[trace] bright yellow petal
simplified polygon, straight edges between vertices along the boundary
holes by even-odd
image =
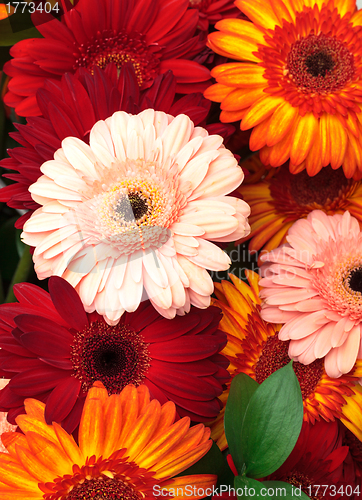
[[[217,53],[238,60],[243,61],[245,60],[259,62],[262,60],[254,54],[258,49],[257,43],[253,40],[247,37],[229,33],[221,32],[214,32],[209,34],[208,39],[208,44],[211,49]]]
[[[275,13],[268,0],[236,0],[234,3],[249,19],[257,25],[264,27],[268,29],[274,29],[276,25],[281,25]]]
[[[223,32],[231,33],[236,34],[243,37],[246,37],[255,42],[255,44],[265,44],[264,36],[263,32],[256,26],[250,22],[240,19],[224,19],[215,23],[215,28]]]
[[[22,490],[35,492],[39,492],[38,481],[28,474],[21,465],[10,462],[4,456],[4,454],[1,454],[0,459],[0,474],[1,482],[13,488],[17,488],[21,491]]]
[[[177,460],[173,460],[167,465],[160,469],[158,469],[154,477],[160,479],[171,476],[174,476],[180,473],[195,463],[203,456],[208,452],[212,445],[212,440],[208,440],[207,442],[202,444],[196,448],[184,454]]]
[[[355,394],[352,396],[346,397],[346,403],[341,410],[343,415],[340,419],[353,434],[362,442],[362,387],[358,383],[352,388]]]
[[[319,124],[313,113],[308,113],[304,116],[299,118],[299,122],[297,123],[295,128],[294,133],[292,140],[292,145],[290,153],[290,158],[291,162],[297,165],[304,161],[307,156],[312,145],[316,134],[318,133],[318,128]]]
[[[246,130],[257,125],[267,118],[277,109],[280,104],[284,102],[284,99],[280,97],[267,96],[262,98],[258,101],[249,109],[242,122],[240,126],[242,130]]]

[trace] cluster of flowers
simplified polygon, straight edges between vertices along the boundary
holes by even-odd
[[[33,3],[31,19],[37,38],[25,38],[12,45],[4,70],[2,97],[17,130],[9,135],[18,143],[0,163],[9,182],[0,190],[0,197],[22,231],[23,256],[32,255],[37,283],[14,283],[13,291],[18,301],[0,304],[0,410],[3,414],[0,461],[0,500],[142,499],[156,496],[202,498],[222,481],[220,476],[200,465],[214,443],[223,451],[229,448],[223,420],[233,378],[244,373],[260,384],[292,360],[303,402],[303,423],[292,453],[277,470],[256,479],[291,483],[313,499],[362,497],[362,125],[362,13],[352,0],[64,0],[59,2]],[[212,274],[230,269],[232,247],[246,244],[250,254],[258,252],[259,274],[250,269],[248,261],[236,263],[246,274],[213,283]],[[18,1],[2,5],[3,24],[17,15]],[[229,455],[229,472],[238,473]]]

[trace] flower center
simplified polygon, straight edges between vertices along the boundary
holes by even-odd
[[[354,269],[352,270],[349,275],[349,280],[348,284],[350,289],[356,292],[362,293],[362,267],[358,267],[360,268]]]
[[[299,205],[307,205],[315,203],[321,206],[325,206],[328,202],[332,202],[336,199],[340,197],[341,191],[349,182],[346,178],[342,169],[333,170],[331,167],[325,167],[317,175],[310,177],[305,170],[299,174],[290,176],[290,191],[293,198],[297,203]]]
[[[119,68],[127,62],[132,62],[137,78],[140,87],[147,87],[158,74],[160,59],[156,54],[160,49],[155,46],[150,47],[147,43],[146,38],[143,34],[136,32],[128,33],[123,29],[119,32],[112,30],[103,30],[103,32],[98,32],[88,43],[76,47],[79,56],[74,65],[74,71],[79,67],[85,67],[91,70],[95,64],[103,70],[110,63],[114,63]]]
[[[88,480],[87,480],[73,488],[70,493],[66,496],[66,500],[95,500],[93,499],[102,500],[140,500],[141,496],[130,486],[123,481],[115,478],[114,479],[105,476]]]
[[[280,341],[277,334],[276,334],[267,340],[264,344],[261,355],[255,367],[255,379],[260,384],[270,375],[290,362],[288,353],[289,341]],[[323,374],[323,360],[319,359],[308,365],[304,365],[298,362],[293,362],[293,367],[301,388],[302,396],[304,401],[312,393],[317,386]]]
[[[295,85],[303,92],[329,93],[337,91],[343,87],[353,76],[355,72],[353,56],[342,42],[333,37],[320,33],[319,35],[311,34],[296,41],[292,45],[287,58],[286,72],[285,73],[288,79],[294,81]]]
[[[287,482],[297,487],[301,487],[301,490],[312,500],[318,500],[324,496],[320,495],[312,495],[319,489],[314,488],[314,480],[304,473],[297,471],[292,471],[289,475],[284,478],[283,477],[283,481]]]
[[[101,321],[97,321],[86,329],[76,334],[71,347],[71,359],[73,366],[74,376],[81,380],[83,389],[86,393],[96,380],[100,380],[105,386],[109,394],[119,393],[127,384],[131,383],[137,386],[142,383],[150,365],[150,359],[147,346],[139,334],[127,326],[119,324],[115,326],[111,326]]]
[[[150,207],[147,201],[147,198],[141,193],[130,193],[127,195],[120,197],[116,203],[114,209],[116,213],[120,215],[123,220],[127,222],[140,221],[145,214],[149,213]]]

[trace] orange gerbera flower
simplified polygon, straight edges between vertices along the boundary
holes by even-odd
[[[260,384],[275,371],[289,363],[288,348],[289,342],[278,340],[279,325],[268,323],[263,320],[260,315],[261,309],[259,295],[259,276],[252,271],[246,271],[247,276],[250,286],[231,274],[232,283],[223,280],[220,285],[215,283],[215,290],[218,300],[214,300],[214,304],[220,307],[224,313],[219,328],[227,333],[228,343],[222,352],[230,361],[229,370],[232,377],[239,373],[246,373]],[[362,422],[358,422],[354,425],[349,426],[350,418],[355,412],[351,409],[349,415],[343,415],[343,408],[348,400],[353,396],[353,404],[359,406],[361,413],[362,407],[362,395],[358,388],[358,380],[362,375],[362,360],[357,361],[352,371],[335,380],[325,374],[323,359],[318,359],[309,365],[304,365],[298,362],[292,364],[299,382],[303,398],[304,410],[304,420],[313,424],[321,418],[328,422],[340,418],[353,432],[358,433],[362,438]],[[225,449],[227,445],[223,427],[224,409],[211,425],[212,437],[221,449]],[[229,391],[229,386],[220,399],[226,404]]]
[[[362,11],[356,11],[356,0],[238,0],[234,3],[252,22],[236,19],[221,20],[215,27],[221,31],[209,34],[208,45],[217,53],[240,61],[217,66],[212,72],[218,83],[207,89],[204,96],[221,103],[221,121],[232,122],[241,119],[241,129],[246,130],[254,127],[250,140],[251,150],[261,149],[260,155],[263,162],[277,168],[290,158],[290,171],[295,174],[306,168],[309,175],[314,175],[329,164],[335,169],[342,166],[347,177],[361,178],[362,174],[362,59]]]
[[[362,223],[362,181],[354,181],[345,177],[342,169],[333,170],[329,166],[320,171],[316,176],[310,177],[305,170],[297,175],[290,174],[286,165],[277,170],[273,169],[261,180],[257,173],[264,174],[265,168],[254,155],[253,160],[248,160],[247,167],[253,162],[251,175],[257,180],[237,188],[239,192],[251,208],[251,214],[249,221],[251,228],[251,233],[248,237],[237,241],[238,244],[251,238],[249,245],[249,251],[258,251],[262,249],[269,252],[286,242],[286,234],[296,220],[307,217],[309,213],[316,209],[323,210],[327,215],[342,214],[347,210]]]
[[[97,381],[89,392],[83,411],[79,432],[79,446],[74,440],[59,424],[47,425],[44,418],[44,403],[29,398],[26,403],[26,415],[17,416],[17,422],[23,433],[6,433],[2,435],[2,440],[9,453],[0,453],[0,499],[28,500],[33,499],[60,500],[111,499],[139,500],[152,497],[155,491],[167,498],[181,496],[184,487],[189,486],[188,491],[197,491],[190,498],[202,498],[201,494],[216,483],[216,475],[194,475],[170,479],[197,461],[210,449],[212,442],[209,438],[210,432],[202,424],[189,428],[190,422],[187,416],[175,423],[175,406],[171,401],[161,406],[157,400],[151,401],[147,387],[143,385],[136,388],[130,384],[118,395],[108,396],[105,387]]]

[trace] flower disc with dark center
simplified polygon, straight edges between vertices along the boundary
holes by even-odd
[[[85,330],[76,334],[71,349],[71,358],[75,377],[81,380],[84,392],[88,391],[96,380],[101,381],[105,386],[109,394],[118,393],[128,384],[133,384],[137,386],[142,383],[150,365],[147,344],[145,344],[141,335],[124,325],[111,326],[98,320]]]

